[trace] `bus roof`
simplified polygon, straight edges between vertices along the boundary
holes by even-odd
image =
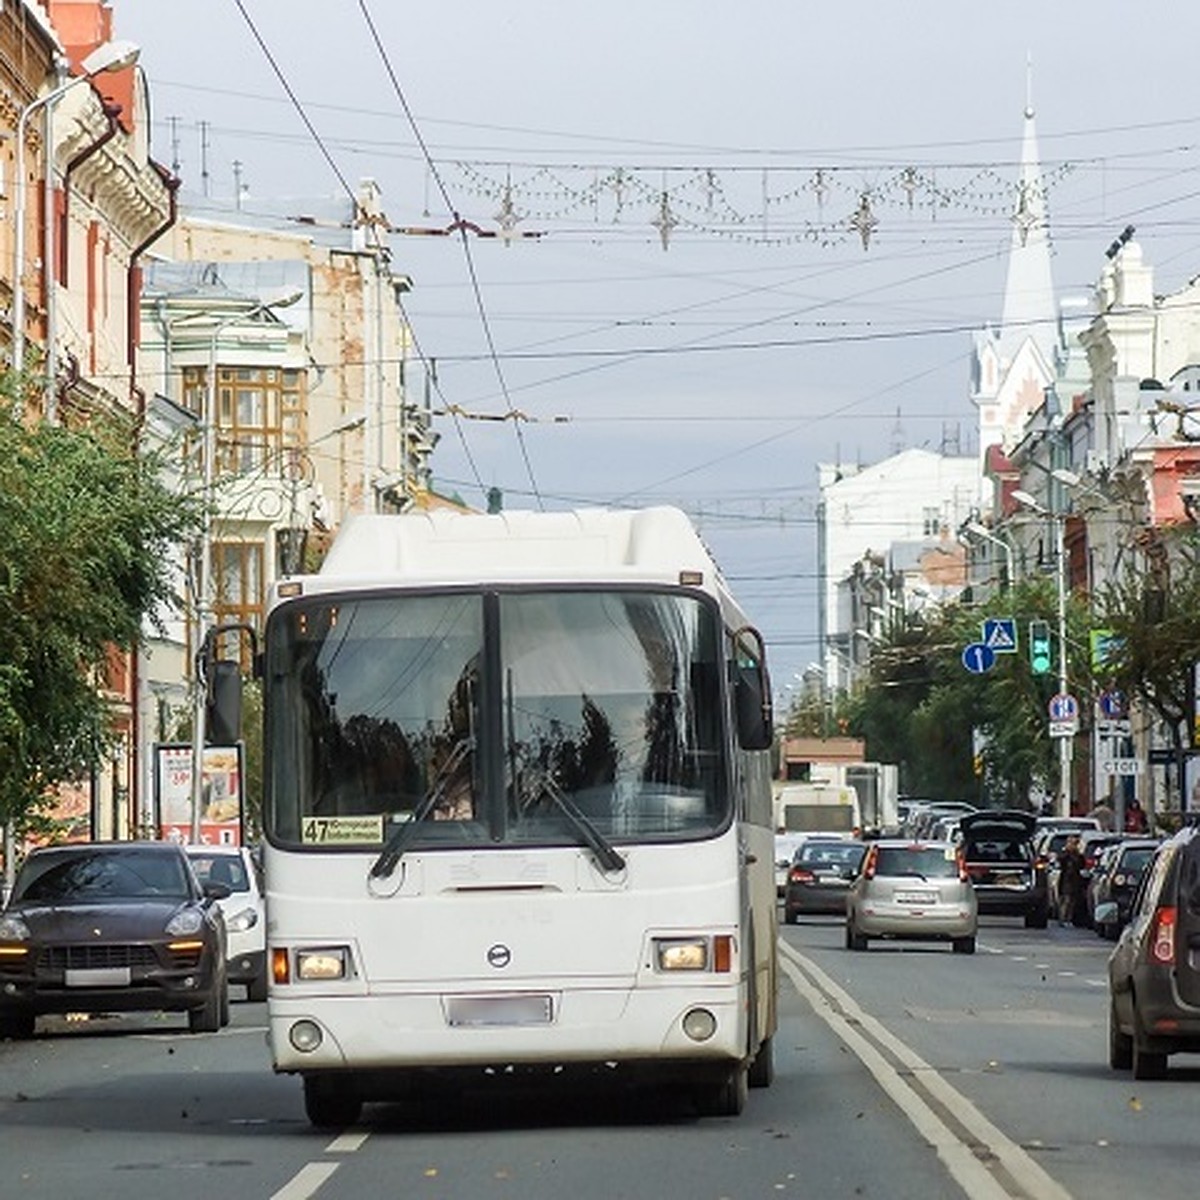
[[[317,576],[281,578],[273,587],[272,604],[287,595],[397,587],[442,587],[545,583],[689,585],[716,597],[731,628],[746,624],[745,615],[729,591],[719,569],[688,517],[678,508],[665,506],[628,510],[593,508],[556,512],[512,510],[492,515],[441,510],[400,514],[356,514],[346,518]]]
[[[679,582],[680,571],[701,572],[706,589],[718,586],[719,571],[685,514],[676,508],[660,507],[637,510],[582,509],[566,512],[511,511],[489,515],[442,511],[394,515],[357,515],[347,518],[321,569],[322,582],[374,584],[419,583],[458,584],[525,582],[535,580]]]

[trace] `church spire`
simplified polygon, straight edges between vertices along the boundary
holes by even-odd
[[[1013,224],[1000,335],[1002,356],[1009,361],[1026,338],[1031,338],[1039,348],[1048,367],[1054,363],[1057,312],[1052,277],[1045,186],[1039,158],[1032,93],[1032,63],[1027,61],[1026,97],[1023,138],[1015,207],[1011,218]]]

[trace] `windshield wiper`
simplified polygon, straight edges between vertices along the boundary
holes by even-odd
[[[457,768],[472,748],[471,739],[465,738],[458,742],[440,769],[429,791],[407,821],[399,825],[389,838],[369,872],[369,878],[382,878],[390,875],[415,836],[417,830],[444,798]]]
[[[563,814],[584,843],[592,851],[601,867],[607,872],[616,872],[625,868],[626,860],[604,836],[595,825],[567,796],[549,774],[540,778],[540,793],[548,796]]]

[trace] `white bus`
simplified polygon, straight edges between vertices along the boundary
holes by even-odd
[[[318,1127],[340,1127],[357,1121],[364,1102],[397,1096],[428,1072],[586,1068],[689,1089],[704,1114],[737,1114],[750,1087],[770,1084],[776,1011],[776,918],[772,854],[770,693],[761,638],[747,624],[689,521],[675,509],[628,512],[379,515],[350,518],[319,574],[286,580],[274,587],[262,658],[265,720],[264,832],[270,962],[269,1039],[275,1070],[302,1076],[307,1116]]]

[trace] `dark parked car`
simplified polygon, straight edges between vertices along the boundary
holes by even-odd
[[[48,847],[30,852],[18,874],[13,892],[0,917],[0,1036],[32,1037],[38,1014],[161,1010],[187,1013],[191,1032],[215,1032],[229,1020],[225,925],[215,900],[229,896],[229,890],[216,883],[202,890],[182,848],[167,842],[109,842]]]
[[[1144,872],[1160,844],[1157,839],[1131,838],[1104,849],[1093,872],[1089,887],[1089,904],[1093,925],[1099,936],[1115,940],[1129,920],[1133,897]]]
[[[1109,1062],[1112,1069],[1132,1069],[1134,1079],[1160,1079],[1166,1076],[1168,1056],[1177,1052],[1200,1053],[1200,827],[1188,826],[1159,847],[1136,892],[1129,921],[1109,959],[1110,1014],[1109,1019]]]
[[[866,845],[861,842],[847,840],[839,842],[812,841],[804,844],[796,852],[788,872],[784,899],[785,921],[795,923],[801,914],[825,914],[844,915],[846,895],[866,852]]]
[[[1037,819],[1033,814],[1020,810],[986,809],[964,815],[960,820],[961,844],[967,872],[976,891],[980,914],[1021,915],[1027,928],[1046,928],[1049,911],[1045,869],[1035,852],[1033,843],[1037,828]]]

